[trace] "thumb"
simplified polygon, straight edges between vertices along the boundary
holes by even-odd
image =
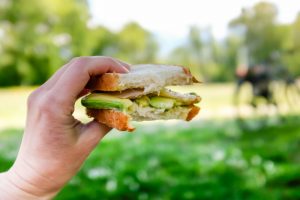
[[[80,144],[83,145],[83,148],[89,151],[92,151],[101,140],[111,129],[111,128],[94,120],[84,125],[83,125],[79,139]]]

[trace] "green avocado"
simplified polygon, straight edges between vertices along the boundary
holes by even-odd
[[[149,97],[145,96],[143,96],[139,98],[134,101],[137,102],[139,106],[144,107],[150,106],[149,105],[149,101],[150,101]]]
[[[81,104],[86,107],[88,108],[97,109],[116,109],[121,111],[125,111],[133,104],[131,100],[127,99],[123,99],[108,95],[109,94],[93,93],[85,97],[81,100]]]
[[[157,108],[168,109],[173,108],[176,100],[164,97],[155,96],[150,99],[150,105],[153,107]]]

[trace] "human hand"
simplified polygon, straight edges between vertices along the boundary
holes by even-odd
[[[5,199],[49,199],[56,195],[65,184],[74,176],[90,153],[110,129],[106,126],[95,121],[85,124],[82,123],[73,117],[74,105],[77,99],[88,92],[85,87],[92,76],[100,75],[106,72],[113,72],[124,73],[128,72],[129,65],[120,61],[107,57],[79,57],[72,60],[55,73],[47,82],[33,92],[28,99],[28,106],[26,126],[18,155],[14,164],[10,170],[2,175],[0,190],[5,190],[7,195]]]

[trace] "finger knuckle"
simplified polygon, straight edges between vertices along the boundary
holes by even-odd
[[[104,60],[105,58],[107,62],[110,63],[116,63],[116,60],[114,58],[110,57],[106,56],[108,57],[104,57]]]
[[[43,113],[43,115],[50,116],[54,115],[56,113],[55,109],[57,108],[60,103],[59,100],[56,95],[50,94],[46,94],[41,97],[41,99],[40,97],[36,103],[36,106],[40,113]]]
[[[39,97],[42,92],[40,88],[37,89],[30,93],[27,99],[27,107],[29,108],[33,107],[36,103]]]
[[[85,62],[90,58],[86,56],[82,56],[80,57],[76,57],[72,58],[71,63],[80,63]]]
[[[81,58],[79,57],[73,57],[70,61],[70,63],[74,63],[75,62],[79,59]]]

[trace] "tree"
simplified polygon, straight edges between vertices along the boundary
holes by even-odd
[[[156,58],[156,54],[158,50],[158,46],[152,34],[148,31],[144,29],[136,23],[128,23],[120,32],[115,33],[102,26],[88,27],[89,13],[87,0],[34,0],[30,1],[24,0],[0,0],[0,52],[1,56],[0,65],[0,86],[17,85],[39,85],[45,81],[61,66],[71,58],[77,56],[103,55],[114,56],[133,63],[154,62]]]
[[[277,9],[275,5],[266,2],[262,2],[257,4],[253,7],[248,9],[243,9],[241,15],[235,19],[231,21],[230,25],[231,27],[238,26],[243,26],[245,31],[244,35],[245,39],[245,44],[248,49],[250,56],[250,60],[254,63],[270,62],[272,59],[272,55],[273,55],[283,48],[287,36],[287,32],[285,28],[277,24],[276,19],[277,13]]]
[[[287,45],[287,50],[285,54],[284,55],[284,63],[295,76],[299,76],[300,74],[300,12],[290,27],[290,39]]]
[[[170,55],[168,57],[168,62],[176,64],[183,65],[189,68],[193,74],[194,74],[199,77],[203,80],[206,75],[206,71],[203,64],[204,64],[203,51],[203,42],[201,36],[201,32],[199,28],[195,26],[190,27],[190,28],[186,43],[177,47],[171,51]]]
[[[169,57],[169,62],[173,62],[175,61],[189,67],[193,74],[196,74],[201,80],[206,81],[228,81],[232,76],[230,75],[231,71],[226,69],[228,65],[226,64],[227,60],[226,55],[227,57],[226,50],[227,46],[226,46],[214,39],[210,29],[205,29],[201,30],[195,26],[191,26],[190,30],[188,35],[186,44],[185,44],[174,49],[171,53]]]
[[[64,62],[73,56],[84,55],[88,55],[90,52],[88,48],[89,32],[87,27],[88,13],[87,2],[83,0],[74,1],[70,0],[63,1],[57,0],[34,0],[30,1],[22,0],[2,0],[0,6],[0,29],[2,33],[2,39],[0,43],[1,52],[0,69],[0,85],[31,84],[41,84]]]
[[[117,44],[118,48],[115,56],[121,59],[126,60],[131,63],[140,63],[155,62],[156,58],[156,54],[158,51],[158,45],[154,38],[152,34],[146,30],[136,23],[130,23],[125,25],[121,31],[117,35]]]

